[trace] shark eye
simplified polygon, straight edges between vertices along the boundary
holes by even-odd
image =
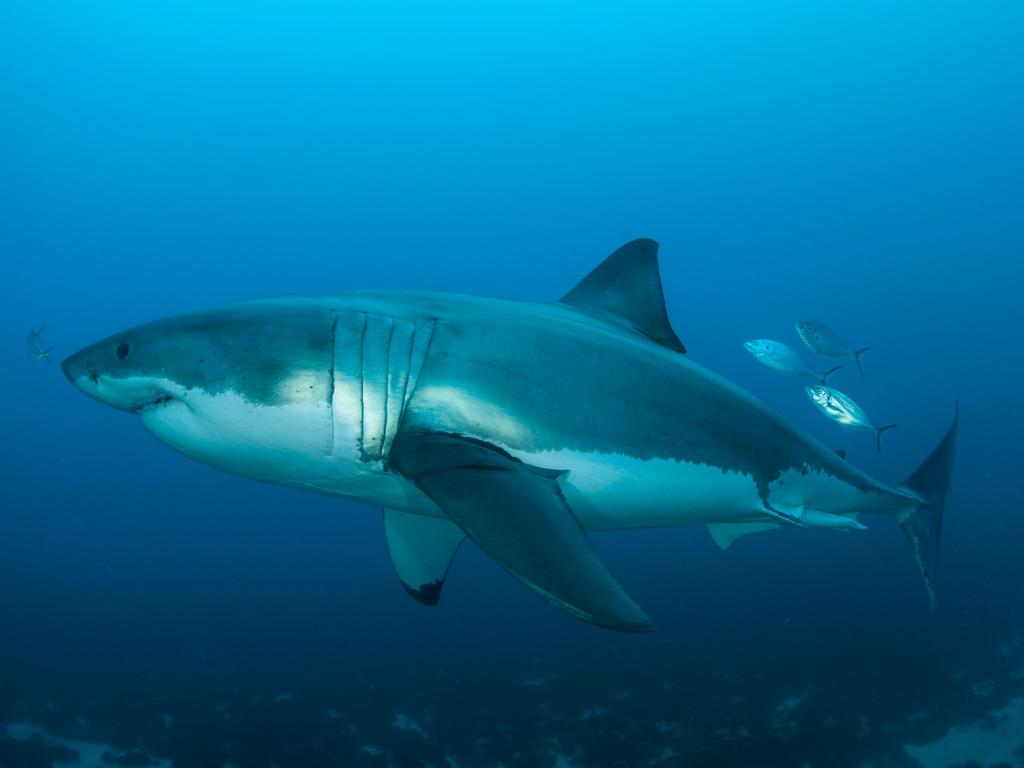
[[[122,360],[126,358],[129,354],[131,349],[129,343],[121,342],[116,349],[116,356]]]

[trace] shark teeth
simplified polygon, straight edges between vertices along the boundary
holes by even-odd
[[[139,413],[151,410],[174,399],[170,394],[163,394],[156,397],[138,402],[133,410],[137,413]]]

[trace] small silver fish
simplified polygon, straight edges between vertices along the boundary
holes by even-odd
[[[807,386],[806,391],[809,397],[826,416],[842,426],[851,429],[870,431],[875,432],[877,449],[880,453],[880,438],[882,433],[896,427],[896,423],[878,427],[874,425],[864,409],[848,396],[836,389],[825,385]]]
[[[820,374],[810,366],[799,352],[784,343],[768,339],[755,339],[744,343],[744,347],[754,358],[767,367],[785,376],[814,378],[823,384],[827,384],[827,377],[842,368],[842,364],[832,368]]]
[[[34,329],[30,329],[26,336],[26,342],[29,348],[28,358],[31,365],[40,360],[45,360],[52,365],[51,354],[56,347],[52,345],[47,347],[43,339],[43,332],[46,326],[41,326],[38,330]]]
[[[46,360],[47,363],[52,364],[51,354],[55,348],[55,346],[51,346],[45,349],[34,347],[31,348],[28,354],[29,363],[32,364],[40,360]]]
[[[853,356],[859,372],[863,375],[860,359],[861,355],[870,349],[870,346],[854,350],[830,327],[823,323],[812,319],[803,319],[796,321],[795,326],[798,334],[806,346],[819,355],[826,358],[841,358],[849,356]]]
[[[27,344],[33,347],[38,347],[39,345],[44,343],[42,336],[46,326],[42,326],[38,329],[30,329],[26,336],[26,340]]]

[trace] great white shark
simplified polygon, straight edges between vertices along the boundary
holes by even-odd
[[[618,249],[557,303],[529,303],[458,295],[403,292],[328,293],[248,302],[143,324],[86,347],[63,361],[62,369],[75,387],[99,401],[137,415],[146,429],[174,449],[200,462],[248,478],[360,501],[382,508],[386,538],[398,576],[408,592],[422,603],[436,604],[452,559],[467,536],[525,586],[569,614],[607,628],[649,632],[655,625],[604,567],[586,532],[703,523],[723,549],[740,535],[787,526],[861,530],[859,516],[870,513],[895,518],[909,539],[933,601],[933,573],[954,452],[956,421],[922,465],[900,485],[888,485],[864,473],[739,387],[693,361],[668,322],[654,240],[635,240]]]

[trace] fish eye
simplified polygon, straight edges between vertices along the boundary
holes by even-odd
[[[130,354],[131,348],[129,344],[125,342],[123,342],[117,346],[116,351],[116,355],[118,359],[123,360]]]

